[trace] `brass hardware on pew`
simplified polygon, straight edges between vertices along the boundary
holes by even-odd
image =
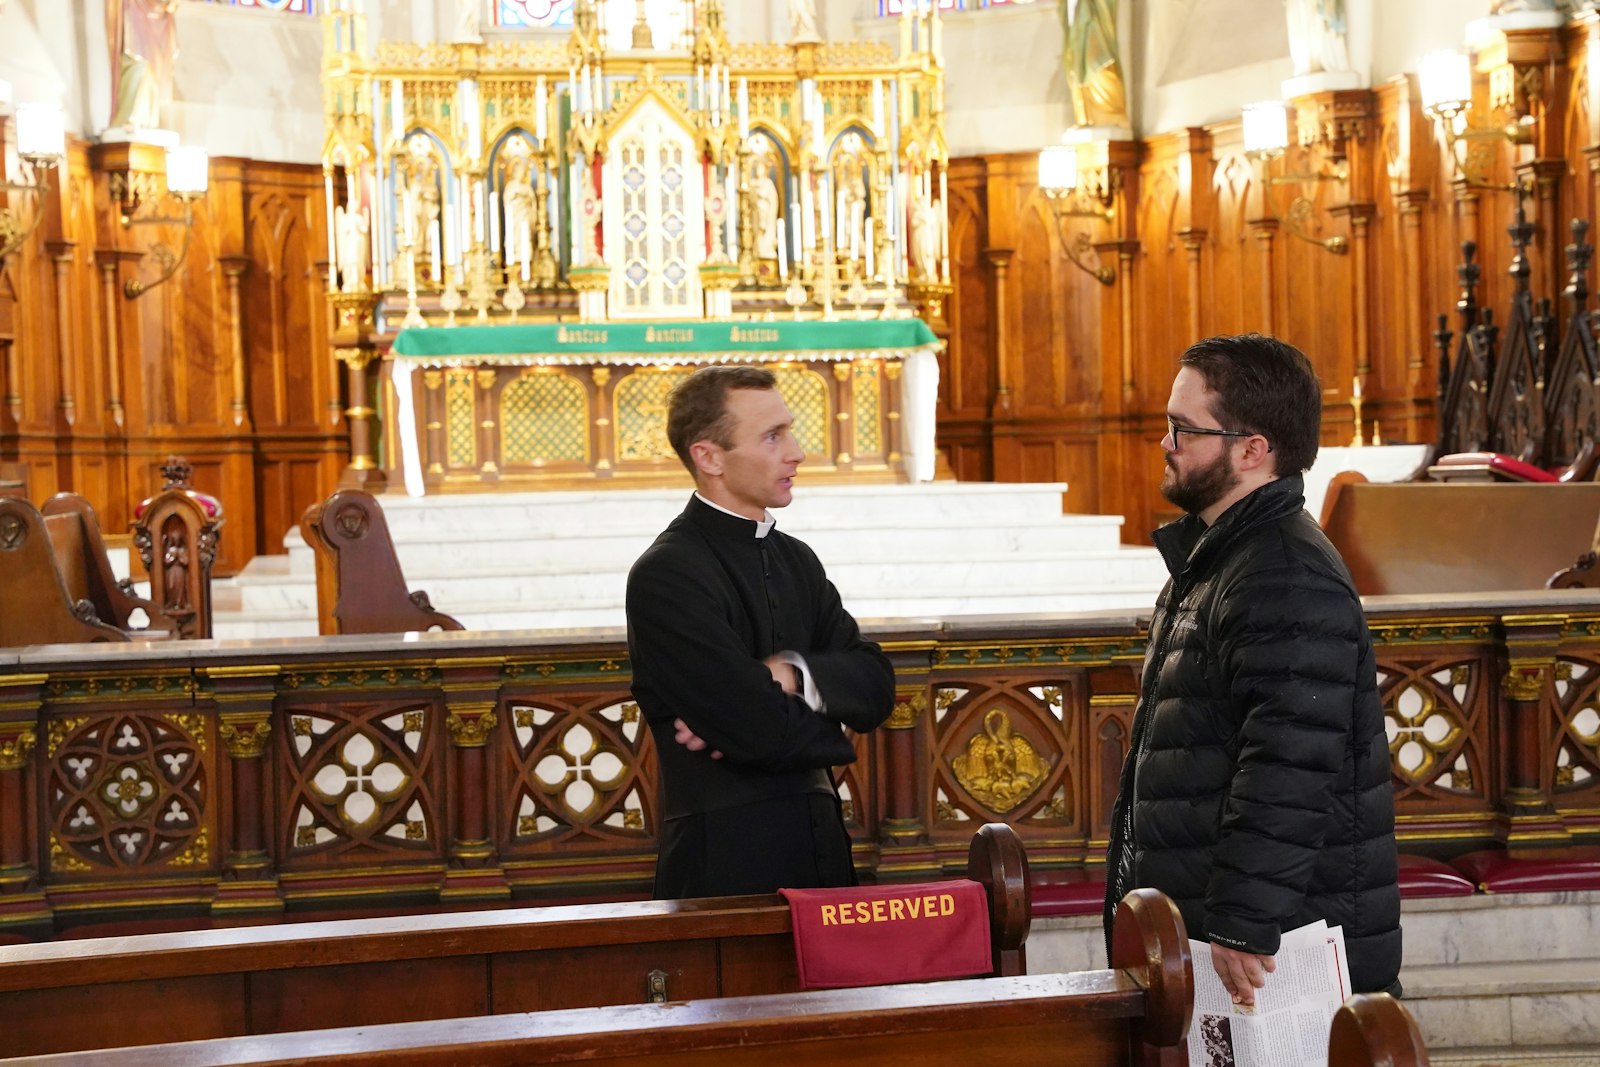
[[[654,969],[648,973],[646,982],[647,1002],[654,1003],[663,1003],[670,999],[668,992],[668,977],[666,971],[659,969]]]

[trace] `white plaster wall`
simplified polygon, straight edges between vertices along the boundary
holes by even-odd
[[[109,117],[109,66],[105,59],[104,8],[100,0],[6,0],[0,10],[0,78],[12,83],[14,100],[60,104],[64,108],[67,133],[82,137],[94,134]]]

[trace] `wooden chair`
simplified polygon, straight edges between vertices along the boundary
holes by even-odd
[[[14,497],[0,498],[0,647],[58,643],[129,641],[126,631],[100,621],[90,600],[72,596],[63,578],[44,516],[26,500]]]
[[[58,493],[45,503],[41,511],[63,581],[71,600],[91,603],[98,620],[123,630],[147,636],[169,636],[174,624],[153,601],[135,596],[131,580],[115,578],[95,511],[86,499],[74,493]],[[142,623],[133,617],[136,612],[144,614]]]
[[[192,488],[192,466],[181,457],[170,457],[161,469],[165,481],[161,491],[139,504],[132,525],[135,545],[150,576],[152,598],[178,637],[195,639],[212,637],[211,573],[225,516],[217,499]]]
[[[301,533],[315,553],[319,634],[384,633],[464,629],[458,620],[433,608],[425,591],[408,592],[381,507],[370,494],[351,489],[336,491],[323,502],[308,507],[301,520]]]

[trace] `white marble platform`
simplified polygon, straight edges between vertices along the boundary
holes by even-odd
[[[1402,913],[1404,951],[1401,978],[1406,1006],[1414,1015],[1436,1065],[1486,1067],[1600,1065],[1600,892],[1505,894],[1406,901]],[[1032,925],[1027,948],[1029,973],[1100,968],[1106,965],[1099,916],[1036,920]]]
[[[802,478],[794,504],[776,514],[780,527],[805,539],[819,554],[850,610],[862,619],[1149,608],[1167,574],[1155,550],[1121,545],[1121,516],[1063,514],[1064,484],[935,483],[879,486],[805,486]],[[689,498],[687,488],[411,497],[393,493],[380,498],[409,588],[426,590],[435,606],[475,629],[542,629],[622,625],[626,571]],[[214,583],[215,633],[223,638],[315,635],[315,586],[312,554],[296,529],[285,538],[286,555],[258,557],[235,578]]]

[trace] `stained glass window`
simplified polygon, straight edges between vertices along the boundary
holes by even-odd
[[[522,28],[566,28],[572,25],[573,0],[495,0],[495,22],[497,26]]]

